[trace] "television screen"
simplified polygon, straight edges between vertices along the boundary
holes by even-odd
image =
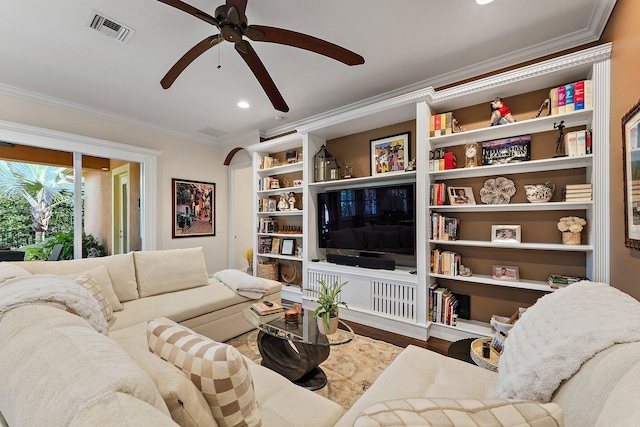
[[[319,245],[323,248],[345,249],[368,253],[393,253],[409,255],[415,254],[415,204],[413,184],[380,187],[337,190],[318,194],[318,211]]]

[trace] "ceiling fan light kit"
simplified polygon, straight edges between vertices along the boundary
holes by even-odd
[[[220,33],[206,38],[197,44],[183,55],[161,80],[161,85],[164,89],[168,89],[183,71],[196,59],[205,52],[224,40],[235,44],[235,49],[251,70],[275,108],[283,112],[288,112],[289,108],[254,49],[246,38],[256,42],[269,42],[303,49],[320,54],[344,63],[349,66],[363,64],[365,61],[363,57],[345,48],[312,36],[280,28],[255,25],[249,25],[245,13],[248,0],[227,0],[225,4],[217,7],[214,13],[215,17],[179,0],[157,0],[163,3],[183,11],[214,26],[219,29]]]

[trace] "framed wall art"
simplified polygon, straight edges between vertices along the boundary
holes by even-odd
[[[531,135],[520,136],[514,137],[482,142],[482,165],[488,165],[514,163],[531,160]]]
[[[172,183],[173,226],[172,233],[172,238],[211,236],[215,236],[215,183],[179,179],[173,178]]]
[[[399,134],[378,139],[370,140],[371,166],[371,176],[383,174],[404,172],[407,164],[410,159],[410,132]]]
[[[625,229],[625,246],[635,249],[640,249],[640,101],[634,105],[632,109],[623,116],[622,123],[624,194],[624,199],[625,207],[624,211]]]
[[[521,225],[492,225],[491,240],[494,243],[521,243]]]

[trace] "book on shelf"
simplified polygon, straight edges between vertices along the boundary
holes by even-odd
[[[448,288],[440,287],[436,282],[429,287],[429,295],[428,320],[435,323],[455,326],[457,319],[457,310],[458,302],[456,297]]]
[[[435,136],[448,135],[456,132],[456,128],[454,124],[456,120],[452,112],[447,112],[445,113],[433,114],[430,118],[430,136]]]
[[[586,184],[568,184],[563,187],[562,194],[562,200],[567,202],[574,201],[592,201],[592,184],[588,183]]]
[[[444,205],[444,201],[446,200],[446,185],[443,183],[430,184],[430,195],[429,204],[432,206],[440,206]]]
[[[271,306],[267,305],[264,301],[260,301],[252,304],[251,309],[257,314],[261,316],[274,314],[279,313],[283,311],[283,306],[276,302],[271,302]]]
[[[548,283],[552,289],[559,289],[567,286],[574,283],[585,280],[589,280],[588,278],[575,276],[555,274],[550,274],[548,278]]]
[[[566,112],[566,108],[565,104],[566,100],[565,95],[566,97],[566,87],[563,85],[558,87],[558,113],[561,114]]]
[[[458,240],[458,228],[460,222],[458,218],[447,217],[438,213],[431,213],[431,238],[434,240],[440,240],[447,241]]]
[[[574,98],[574,83],[570,83],[565,85],[565,112],[575,111]]]
[[[592,81],[588,79],[582,80],[552,88],[549,93],[552,115],[593,108],[593,104]]]
[[[456,276],[459,274],[459,269],[461,262],[461,255],[455,252],[447,250],[442,250],[438,248],[433,250],[431,254],[431,267],[432,273],[445,275]]]
[[[258,239],[258,254],[266,254],[271,253],[271,250],[273,238],[269,236],[259,236]]]
[[[559,114],[558,113],[558,87],[557,87],[550,89],[550,93],[551,115]]]
[[[583,156],[591,153],[591,130],[581,130],[579,131],[574,131],[566,133],[564,137],[565,153],[570,157]]]

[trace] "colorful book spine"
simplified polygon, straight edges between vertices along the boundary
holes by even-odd
[[[562,86],[558,87],[558,113],[561,114],[566,112],[566,108],[565,104],[566,100],[565,95],[566,97],[566,88],[565,86]]]
[[[574,83],[574,110],[582,110],[585,108],[584,97],[584,80],[580,81]]]
[[[571,84],[564,85],[565,89],[565,112],[575,111],[574,98],[574,87],[573,83],[569,83]]]
[[[577,157],[578,156],[582,156],[586,155],[586,132],[585,130],[581,130],[576,132]]]
[[[593,100],[592,81],[590,80],[584,80],[584,101],[585,105],[584,108],[587,109],[592,109],[593,107]]]

